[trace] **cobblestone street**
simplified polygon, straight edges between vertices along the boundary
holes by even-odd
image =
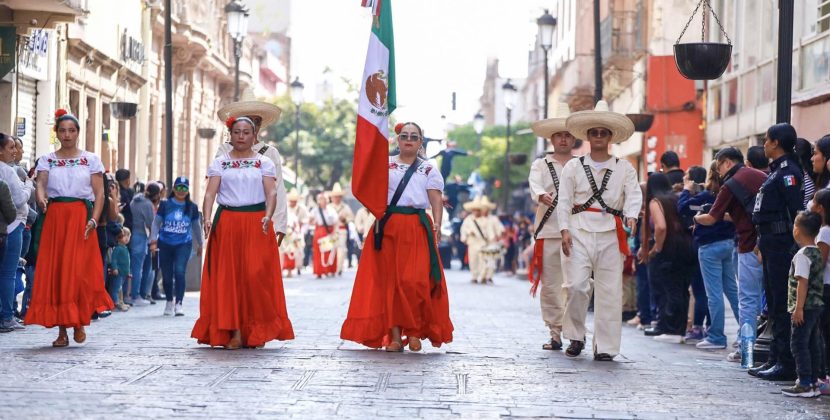
[[[672,418],[829,418],[830,399],[790,399],[779,394],[780,385],[754,379],[725,360],[726,351],[704,352],[691,346],[656,343],[629,327],[625,327],[622,354],[614,363],[592,362],[590,351],[575,359],[540,349],[546,337],[537,301],[530,299],[527,282],[498,276],[494,286],[470,285],[466,273],[448,270],[452,316],[456,327],[455,342],[439,349],[428,347],[424,353],[387,354],[340,341],[339,330],[347,309],[353,272],[333,280],[314,280],[310,275],[286,280],[286,294],[297,339],[290,342],[271,342],[262,350],[227,351],[199,346],[188,336],[197,314],[198,295],[186,296],[184,317],[162,317],[163,304],[138,308],[92,324],[86,345],[59,349],[48,347],[58,331],[29,326],[26,331],[0,335],[1,391],[0,418],[216,418],[451,417]],[[735,331],[733,319],[727,331]]]

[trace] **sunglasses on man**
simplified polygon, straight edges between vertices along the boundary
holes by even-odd
[[[611,135],[611,131],[603,128],[595,128],[588,130],[588,132],[587,133],[589,137],[597,138],[601,138],[610,137]]]

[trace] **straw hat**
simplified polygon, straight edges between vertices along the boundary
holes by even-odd
[[[278,121],[282,111],[278,106],[264,101],[257,100],[250,87],[243,92],[240,101],[228,104],[219,109],[217,113],[218,117],[224,122],[230,117],[253,116],[259,117],[261,121],[259,129],[266,127]]]
[[[476,210],[482,210],[482,208],[481,203],[479,198],[474,199],[463,204],[463,209],[466,211],[470,212]]]
[[[300,197],[300,195],[297,189],[293,187],[287,195],[287,200],[290,201],[298,201]]]
[[[601,100],[596,104],[595,110],[582,111],[571,114],[566,121],[566,127],[569,132],[579,139],[587,140],[587,132],[593,128],[606,128],[612,132],[611,144],[620,143],[628,139],[635,131],[633,123],[626,115],[609,111],[607,101]]]
[[[344,196],[344,192],[339,182],[336,182],[333,186],[331,191],[330,192],[330,196],[335,197],[333,196],[337,196],[341,197]]]
[[[560,102],[557,107],[555,117],[537,121],[531,124],[532,132],[538,136],[549,140],[555,133],[568,131],[566,127],[566,120],[570,114],[570,108],[568,104],[564,102]]]
[[[495,203],[490,202],[489,198],[486,196],[482,195],[480,199],[480,204],[483,210],[484,209],[494,210],[497,206]]]

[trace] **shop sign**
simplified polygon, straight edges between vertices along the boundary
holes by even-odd
[[[45,80],[47,77],[47,65],[48,61],[47,57],[49,40],[49,31],[39,29],[33,31],[24,45],[19,60],[21,73],[39,80]]]
[[[0,77],[3,77],[11,71],[15,66],[15,48],[17,35],[15,26],[2,26],[0,29]]]
[[[144,62],[144,45],[138,40],[128,35],[125,30],[122,35],[121,40],[121,60],[127,62],[134,62],[140,64]]]

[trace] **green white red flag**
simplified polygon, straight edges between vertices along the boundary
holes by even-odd
[[[388,117],[396,108],[394,49],[391,0],[362,0],[362,5],[373,8],[374,17],[372,26],[359,99],[356,135],[353,164],[352,185],[353,195],[378,219],[382,217],[387,208],[389,135]]]

